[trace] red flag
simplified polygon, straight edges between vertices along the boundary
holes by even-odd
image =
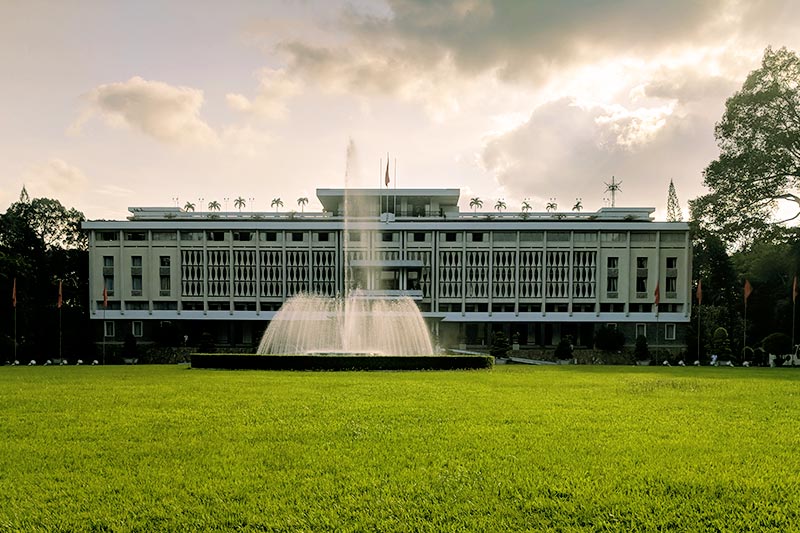
[[[752,292],[752,287],[748,279],[745,280],[744,289],[744,301],[746,306],[747,301],[749,297]]]
[[[57,304],[57,308],[61,309],[63,300],[62,295],[62,282],[60,279],[59,282],[58,295]]]
[[[659,282],[657,282],[654,293],[654,302],[656,306],[658,306],[660,302],[660,289]]]
[[[15,277],[13,281],[12,294],[12,304],[13,308],[16,308],[17,304],[17,298],[16,283],[16,279]]]
[[[797,277],[795,274],[793,281],[792,295],[793,303],[795,303],[798,295],[797,281]]]
[[[106,308],[107,308],[108,304],[108,297],[107,288],[104,287],[103,292],[103,307]]]
[[[702,280],[698,280],[697,288],[696,293],[696,297],[698,302],[698,306],[702,304]]]
[[[387,155],[387,165],[385,175],[385,184],[388,188],[389,182],[390,184],[389,169],[389,162],[388,153]]]

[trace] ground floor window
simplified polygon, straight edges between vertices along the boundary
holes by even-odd
[[[143,325],[142,321],[133,321],[132,324],[132,333],[134,337],[142,337],[143,335]]]
[[[665,340],[675,340],[676,338],[676,325],[671,323],[667,323],[669,324],[665,324]]]
[[[642,323],[637,323],[635,327],[635,335],[637,339],[640,336],[645,336],[645,338],[647,334],[646,331],[646,324]]]
[[[114,322],[112,321],[104,321],[104,336],[107,337],[114,337],[115,335]]]

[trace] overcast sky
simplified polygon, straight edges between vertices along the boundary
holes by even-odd
[[[489,0],[288,1],[54,2],[0,0],[0,211],[16,200],[24,183],[31,196],[53,197],[93,218],[125,218],[128,206],[164,206],[194,202],[199,210],[215,200],[233,210],[233,199],[242,196],[254,210],[269,210],[272,199],[280,196],[287,209],[297,209],[297,197],[309,197],[307,209],[320,210],[314,189],[342,187],[346,171],[355,186],[374,187],[381,182],[380,158],[397,159],[397,187],[461,188],[461,207],[467,211],[470,197],[481,197],[487,210],[501,197],[512,211],[526,198],[540,211],[552,197],[566,211],[580,198],[589,211],[607,205],[605,185],[614,176],[623,183],[616,205],[653,206],[664,217],[669,180],[674,180],[681,205],[702,192],[702,169],[718,155],[712,132],[726,101],[758,65],[767,45],[800,51],[800,1],[622,0],[611,1]]]

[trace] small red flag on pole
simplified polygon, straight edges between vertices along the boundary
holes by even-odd
[[[62,293],[62,282],[60,279],[59,281],[58,295],[57,302],[57,308],[61,309],[63,300]]]
[[[657,282],[654,293],[654,302],[656,306],[658,306],[660,302],[660,287],[659,282]]]
[[[108,297],[107,288],[104,287],[103,292],[103,307],[106,308],[107,308],[108,302]]]
[[[17,298],[16,283],[16,279],[15,277],[13,281],[12,294],[12,304],[13,308],[16,308],[17,304]]]
[[[749,297],[752,292],[752,287],[748,279],[745,280],[744,289],[744,301],[746,306],[747,302],[747,301]]]
[[[696,292],[696,296],[698,304],[699,305],[703,304],[702,303],[702,280],[698,280],[697,288]]]
[[[388,188],[389,182],[390,184],[389,167],[389,161],[388,152],[387,154],[387,165],[385,175],[385,184]]]

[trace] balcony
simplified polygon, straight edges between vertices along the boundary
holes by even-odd
[[[360,290],[357,296],[364,299],[372,299],[391,300],[406,297],[410,298],[413,300],[423,300],[423,290],[403,290],[381,289],[375,290]]]

